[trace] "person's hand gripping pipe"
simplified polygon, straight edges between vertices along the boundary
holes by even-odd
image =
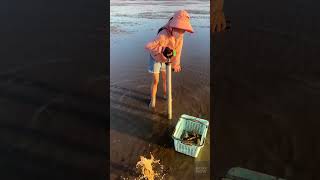
[[[176,55],[176,51],[171,49],[168,47],[166,47],[163,52],[163,55],[167,58],[166,65],[170,64],[168,63],[173,63],[170,61],[171,57],[175,57]],[[174,71],[174,69],[171,70]]]
[[[172,85],[171,80],[172,76],[171,75],[171,63],[170,58],[176,55],[176,52],[173,50],[167,47],[166,47],[164,51],[163,50],[163,55],[167,58],[166,67],[166,79],[167,85],[166,85],[168,96],[167,100],[168,110],[168,119],[171,120],[172,118],[172,93],[171,89]]]

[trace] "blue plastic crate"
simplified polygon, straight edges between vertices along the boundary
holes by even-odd
[[[184,114],[179,118],[179,120],[176,125],[175,129],[172,135],[172,137],[174,141],[174,146],[176,151],[193,157],[197,157],[200,151],[204,145],[208,129],[209,123],[207,120],[202,119]],[[201,137],[200,145],[193,144],[191,145],[182,143],[181,136],[184,130],[189,131],[194,131],[202,136]]]

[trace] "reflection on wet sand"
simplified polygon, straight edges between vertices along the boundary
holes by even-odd
[[[210,120],[210,105],[209,101],[210,93],[210,81],[209,74],[210,70],[209,34],[209,6],[203,8],[209,1],[181,1],[161,2],[154,6],[154,1],[135,1],[140,5],[129,3],[123,7],[111,4],[111,25],[117,25],[122,29],[132,31],[130,34],[111,33],[111,49],[110,108],[111,166],[111,179],[124,178],[132,179],[138,176],[135,165],[140,160],[140,156],[148,157],[151,152],[155,159],[159,159],[166,173],[165,179],[189,179],[195,177],[194,170],[198,161],[210,162],[210,132],[205,146],[197,159],[174,151],[171,135],[180,114],[188,114]],[[162,96],[162,82],[159,83],[155,113],[149,109],[151,75],[147,72],[148,53],[143,49],[146,42],[155,37],[157,29],[165,23],[175,10],[180,9],[183,2],[185,9],[189,9],[192,17],[192,23],[196,31],[194,35],[186,34],[182,58],[182,73],[173,73],[173,120],[169,121],[167,117],[167,102]],[[210,175],[209,171],[203,177],[208,179]],[[123,13],[126,9],[131,9],[127,15]]]

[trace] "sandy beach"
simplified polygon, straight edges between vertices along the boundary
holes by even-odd
[[[111,179],[127,178],[132,179],[136,177],[135,170],[136,163],[140,160],[140,156],[149,156],[150,151],[164,166],[166,175],[163,179],[195,179],[195,166],[207,166],[208,172],[201,178],[208,179],[210,174],[209,170],[210,160],[210,130],[209,130],[205,146],[197,159],[175,152],[171,135],[179,116],[185,114],[204,118],[210,121],[210,74],[209,5],[208,1],[138,1],[111,1],[111,10],[110,27],[111,31],[110,64],[110,167]],[[192,34],[185,34],[185,38],[182,56],[182,73],[173,73],[172,87],[173,99],[173,120],[169,121],[166,114],[166,101],[162,97],[161,79],[158,89],[157,108],[155,113],[148,109],[151,80],[151,76],[148,72],[148,53],[144,49],[145,44],[156,36],[157,30],[168,21],[173,12],[182,8],[189,10],[191,17],[191,22],[196,32]]]
[[[232,167],[242,167],[272,175],[289,179],[319,179],[316,169],[319,163],[319,137],[318,133],[319,123],[319,107],[320,103],[319,94],[319,53],[318,48],[320,43],[318,34],[319,28],[319,16],[316,12],[314,1],[295,2],[289,1],[243,1],[239,2],[225,1],[225,15],[230,16],[232,25],[231,32],[218,34],[213,41],[214,66],[211,70],[213,82],[213,117],[215,124],[211,136],[213,153],[213,173],[215,177],[221,177]]]
[[[320,44],[318,2],[309,0],[301,2],[294,1],[225,1],[225,15],[231,17],[231,32],[218,34],[211,40],[213,57],[210,61],[209,38],[209,9],[206,1],[176,1],[170,4],[166,1],[111,1],[110,21],[110,83],[107,52],[107,29],[101,26],[107,22],[105,4],[87,0],[55,1],[36,1],[31,2],[3,1],[0,6],[1,18],[0,104],[0,157],[1,179],[89,179],[116,179],[136,177],[135,166],[141,155],[149,157],[150,151],[164,166],[167,179],[195,179],[194,169],[198,166],[211,166],[210,175],[218,179],[224,176],[228,169],[238,166],[291,180],[318,180],[317,169],[319,162],[319,118],[320,96],[318,48]],[[157,110],[154,114],[148,108],[150,77],[147,71],[148,54],[143,49],[144,44],[153,38],[158,28],[166,22],[170,14],[183,3],[190,12],[196,34],[186,35],[182,59],[182,73],[173,74],[173,121],[166,120],[166,102],[161,97],[161,84],[158,91]],[[197,159],[175,152],[170,136],[179,116],[184,113],[203,117],[211,122],[205,146]],[[109,84],[110,88],[110,116],[107,107]],[[107,163],[107,155],[110,155],[110,169],[106,169]],[[110,117],[110,131],[105,128]],[[110,152],[106,147],[110,136]],[[200,179],[210,179],[208,173]]]

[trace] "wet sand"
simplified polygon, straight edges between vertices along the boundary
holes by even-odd
[[[106,41],[103,37],[106,30],[101,28],[104,22],[104,4],[94,3],[90,1],[81,0],[79,1],[46,1],[20,2],[13,1],[1,3],[0,7],[4,20],[0,30],[3,37],[1,41],[4,45],[1,49],[0,74],[0,113],[1,117],[0,124],[0,159],[1,179],[106,179],[106,161],[107,157],[106,142],[106,121],[108,117],[106,109],[107,73],[106,69],[107,61],[104,52]],[[89,17],[85,12],[90,13]]]
[[[147,2],[135,1],[125,5],[123,0],[121,4],[113,4],[111,1],[111,27],[118,27],[111,32],[110,93],[110,174],[111,179],[117,179],[124,177],[132,179],[138,177],[135,171],[135,165],[140,159],[140,155],[149,157],[150,152],[154,155],[155,159],[159,159],[164,168],[166,175],[163,179],[194,179],[195,175],[194,172],[196,166],[204,166],[208,167],[208,173],[202,176],[203,179],[209,179],[210,147],[210,130],[208,133],[206,143],[199,155],[197,159],[175,152],[171,135],[179,116],[185,113],[190,115],[197,116],[201,115],[204,118],[210,120],[210,77],[209,25],[209,13],[208,8],[203,12],[195,10],[200,9],[207,2],[195,1],[190,4],[190,8],[194,6],[193,17],[194,27],[197,32],[193,35],[186,34],[185,39],[182,57],[182,73],[173,73],[173,120],[169,121],[166,114],[166,101],[161,98],[162,94],[162,81],[160,80],[158,89],[157,108],[155,113],[148,109],[149,97],[151,81],[151,76],[148,72],[148,54],[144,49],[144,45],[155,37],[158,28],[162,26],[179,6],[180,2],[173,3],[169,6],[163,5],[164,1]],[[130,15],[122,15],[121,11],[127,10],[125,8],[131,9]],[[141,3],[145,5],[134,5]],[[201,6],[196,5],[198,2]]]
[[[291,179],[320,179],[316,173],[319,162],[319,137],[318,133],[319,125],[319,107],[320,103],[319,94],[319,53],[318,48],[320,43],[319,28],[319,16],[316,12],[315,6],[319,5],[312,1],[297,2],[287,1],[243,1],[239,2],[225,1],[225,16],[231,16],[232,25],[231,32],[216,35],[213,41],[214,47],[214,66],[211,70],[213,82],[213,117],[215,124],[212,135],[213,162],[214,177],[221,177],[232,167],[238,166],[280,177]]]

